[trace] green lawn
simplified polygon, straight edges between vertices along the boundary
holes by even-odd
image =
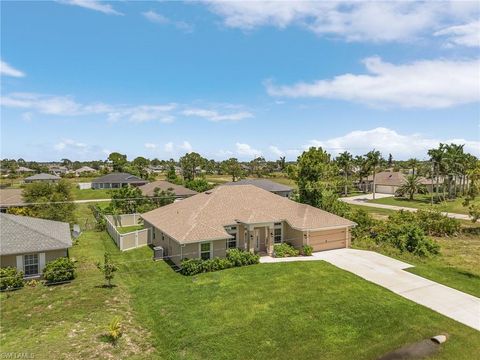
[[[111,198],[111,192],[110,190],[100,189],[85,189],[81,190],[77,187],[73,187],[73,193],[75,200],[80,200],[101,199],[107,199]]]
[[[134,225],[132,226],[118,227],[116,228],[118,232],[122,234],[132,232],[134,231],[143,229],[143,225]]]
[[[473,359],[480,349],[480,333],[342,270],[323,262],[305,262],[257,265],[188,277],[175,273],[164,261],[152,262],[150,249],[146,247],[121,253],[105,232],[85,232],[70,253],[79,262],[79,277],[70,284],[51,287],[26,288],[18,291],[0,294],[1,308],[1,325],[0,346],[3,352],[33,352],[38,359],[108,358],[201,359],[372,359],[403,345],[446,332],[451,337],[434,359]],[[112,289],[102,288],[102,277],[94,265],[107,249],[120,267]],[[102,339],[109,320],[116,315],[122,315],[125,334],[115,348]]]
[[[432,208],[432,207],[441,211],[464,214],[468,214],[468,209],[462,206],[463,198],[458,198],[454,200],[450,200],[442,202],[438,204],[431,205],[431,199],[430,195],[415,195],[414,200],[404,199],[405,198],[390,197],[372,200],[368,202],[374,203],[390,205],[409,207],[423,209],[428,209]],[[480,204],[480,199],[476,199],[473,203]]]

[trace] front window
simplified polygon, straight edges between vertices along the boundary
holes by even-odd
[[[38,254],[31,254],[27,255],[24,255],[24,272],[25,276],[31,276],[38,275],[39,271]]]
[[[277,244],[282,242],[282,227],[280,222],[280,225],[275,224],[274,233],[274,243]]]
[[[229,228],[227,228],[227,230],[228,234],[232,236],[234,237],[226,240],[226,249],[233,249],[237,247],[237,227],[233,226]]]
[[[207,260],[211,258],[211,243],[201,243],[200,246],[200,258],[203,260]]]

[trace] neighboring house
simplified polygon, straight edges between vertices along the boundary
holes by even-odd
[[[92,189],[112,189],[124,187],[129,185],[136,186],[141,186],[148,183],[148,181],[135,176],[128,173],[111,173],[95,179],[92,182]]]
[[[0,233],[1,237],[0,256],[0,267],[14,267],[23,272],[25,277],[36,277],[41,276],[46,263],[55,259],[68,256],[68,250],[72,245],[69,223],[41,219],[30,217],[5,214],[0,215]]]
[[[238,248],[263,254],[272,254],[274,245],[287,242],[299,249],[304,245],[311,245],[315,251],[349,247],[350,243],[350,230],[355,224],[349,220],[308,205],[295,202],[285,197],[281,197],[251,185],[240,185],[238,186],[221,186],[174,203],[143,214],[144,227],[151,228],[149,243],[163,247],[165,255],[178,266],[184,258],[198,258],[207,259],[215,257],[225,257],[227,249]]]
[[[223,184],[228,186],[235,185],[252,185],[273,193],[285,197],[289,197],[293,190],[291,187],[281,184],[269,180],[263,179],[244,179],[234,182],[230,182]]]
[[[5,212],[7,208],[12,207],[16,207],[23,206],[25,205],[22,194],[22,189],[18,189],[13,188],[9,189],[0,189],[0,212]]]
[[[154,192],[155,188],[160,188],[158,189],[166,191],[168,190],[172,191],[177,199],[181,199],[197,194],[197,192],[180,185],[177,185],[164,180],[159,180],[140,186],[140,188],[144,196],[150,196],[148,197],[154,196]]]
[[[83,174],[95,173],[96,171],[96,170],[88,166],[84,166],[76,170],[75,171],[75,175],[77,176],[81,176]]]
[[[164,167],[160,165],[149,165],[146,171],[150,174],[152,173],[157,174],[162,173],[164,171]]]
[[[67,167],[63,166],[53,165],[49,167],[49,172],[53,174],[58,176],[66,174],[70,172]]]
[[[21,166],[15,171],[18,173],[31,173],[35,172],[35,170],[25,167]]]
[[[405,182],[408,175],[406,175],[400,172],[393,172],[385,171],[379,173],[375,175],[375,183],[376,193],[390,194],[394,194]],[[360,186],[361,189],[365,189],[365,191],[373,191],[373,175],[370,175]],[[426,186],[427,189],[430,193],[432,190],[432,180],[427,179],[423,177],[419,177],[419,182]]]
[[[61,179],[60,177],[55,175],[43,173],[41,173],[25,178],[24,181],[25,183],[42,182],[48,182],[52,183],[57,182]]]

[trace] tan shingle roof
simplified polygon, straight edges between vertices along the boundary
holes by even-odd
[[[0,189],[0,206],[13,206],[17,205],[20,206],[24,204],[24,202],[22,194],[22,189],[18,189],[12,188],[14,189]]]
[[[311,206],[298,203],[251,185],[239,185],[237,186],[221,186],[209,191],[190,197],[186,199],[154,210],[141,215],[146,221],[181,243],[188,243],[206,240],[225,239],[231,237],[225,230],[224,226],[240,223],[253,224],[287,221],[291,227],[304,231],[326,228],[352,226],[356,224],[343,218]]]
[[[155,188],[159,188],[166,191],[167,190],[172,189],[176,196],[180,197],[184,197],[191,196],[197,194],[197,192],[180,185],[177,185],[164,180],[159,180],[140,186],[139,188],[145,196],[154,196],[154,192]]]
[[[401,186],[405,183],[407,175],[400,172],[390,172],[386,171],[384,172],[380,172],[375,175],[375,181],[376,185],[384,185]],[[419,177],[420,183],[425,184],[431,184],[431,180],[429,180],[423,177]],[[368,181],[373,181],[373,175],[368,176]]]

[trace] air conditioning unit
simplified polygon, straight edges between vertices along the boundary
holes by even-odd
[[[154,261],[161,260],[163,259],[164,255],[164,250],[162,246],[157,246],[153,248],[154,254],[153,259]]]

